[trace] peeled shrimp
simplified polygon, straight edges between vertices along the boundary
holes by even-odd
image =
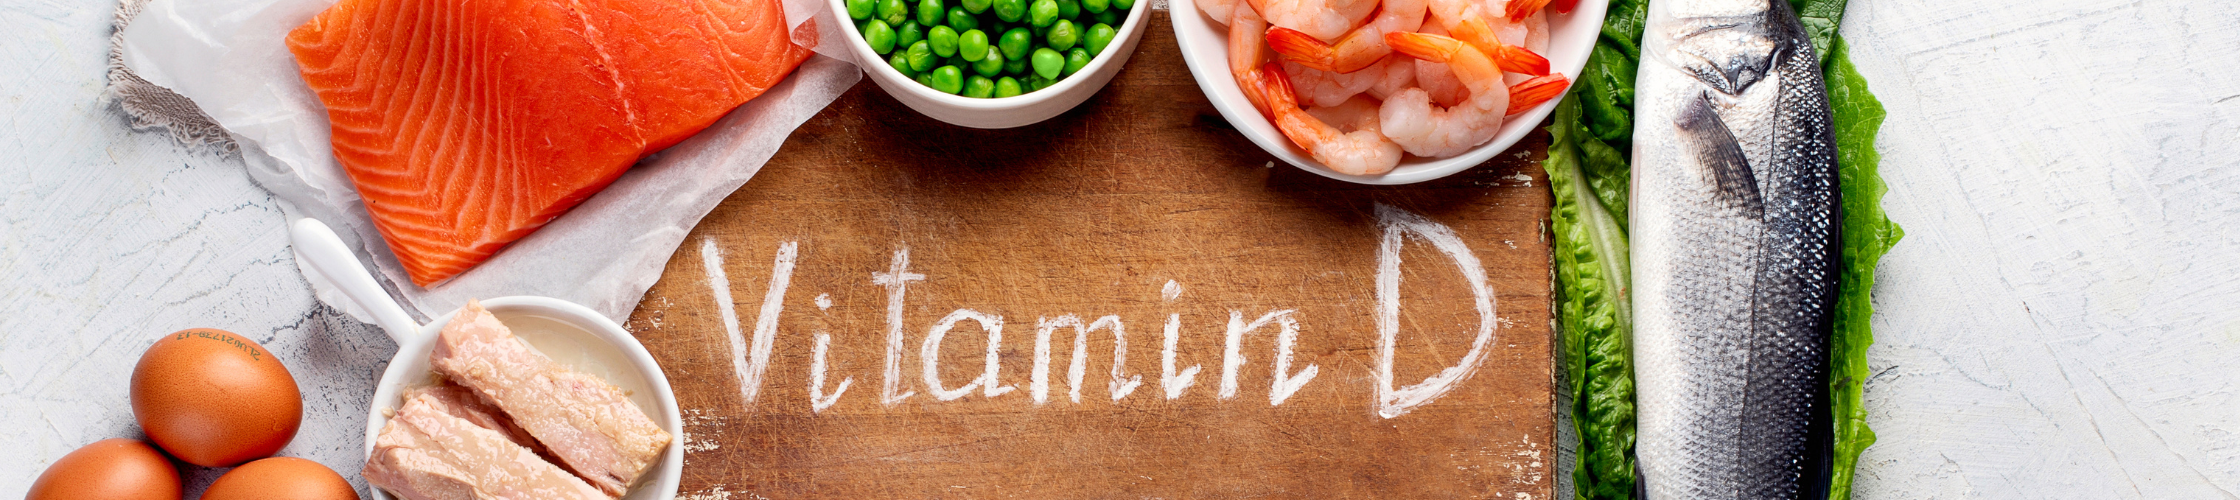
[[[1223,25],[1227,25],[1232,21],[1233,10],[1241,0],[1195,0],[1194,4],[1212,20]]]
[[[1429,0],[1384,0],[1378,13],[1365,24],[1345,34],[1334,43],[1326,43],[1301,31],[1280,27],[1270,30],[1267,36],[1270,48],[1287,59],[1317,70],[1341,73],[1352,73],[1368,67],[1391,53],[1383,38],[1385,33],[1417,31],[1423,23]]]
[[[1308,114],[1325,123],[1343,130],[1359,130],[1376,128],[1379,124],[1379,103],[1367,98],[1356,96],[1334,105],[1310,107],[1304,109]]]
[[[1424,60],[1413,60],[1413,66],[1417,87],[1427,93],[1433,103],[1443,106],[1454,106],[1469,98],[1471,92],[1447,64]]]
[[[1366,92],[1371,96],[1381,100],[1415,85],[1417,77],[1415,66],[1417,60],[1401,55],[1390,55],[1368,69],[1358,73],[1368,73],[1377,75],[1375,81]]]
[[[1381,109],[1376,120],[1361,118],[1350,133],[1327,123],[1299,107],[1288,77],[1280,65],[1269,63],[1261,71],[1266,77],[1264,91],[1274,115],[1277,128],[1288,138],[1307,151],[1312,158],[1335,171],[1351,175],[1378,175],[1392,170],[1401,158],[1402,147],[1386,137],[1379,126],[1383,113]]]
[[[1380,119],[1387,137],[1409,153],[1420,156],[1441,157],[1459,154],[1491,139],[1496,134],[1509,107],[1509,92],[1503,81],[1500,67],[1484,53],[1469,44],[1453,38],[1416,33],[1395,33],[1388,36],[1388,43],[1396,50],[1412,57],[1446,64],[1470,91],[1469,98],[1454,106],[1441,108],[1434,105],[1428,93],[1420,89],[1405,91],[1385,101],[1380,110]]]
[[[1364,23],[1379,6],[1378,0],[1266,0],[1257,6],[1263,18],[1270,24],[1298,31],[1320,40],[1336,40]]]
[[[1315,106],[1335,106],[1373,87],[1382,74],[1369,72],[1339,73],[1319,70],[1302,66],[1297,63],[1287,61],[1282,63],[1290,78],[1290,82],[1300,101]]]
[[[1258,69],[1269,54],[1264,45],[1266,24],[1257,11],[1260,5],[1258,0],[1235,0],[1246,4],[1241,8],[1233,8],[1229,25],[1229,66],[1240,90],[1263,116],[1272,116],[1270,107],[1264,95],[1265,77]]]
[[[1433,102],[1441,106],[1454,106],[1468,98],[1470,92],[1447,64],[1413,58],[1402,55],[1397,57],[1412,61],[1412,69],[1417,85],[1427,93]],[[1421,33],[1444,36],[1449,33],[1437,23],[1430,23],[1423,27]]]

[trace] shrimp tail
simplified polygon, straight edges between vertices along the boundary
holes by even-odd
[[[1278,26],[1270,28],[1266,34],[1266,40],[1269,48],[1286,59],[1309,68],[1325,71],[1338,72],[1335,67],[1335,50],[1333,46],[1300,31]]]
[[[1511,22],[1520,21],[1539,11],[1550,4],[1552,0],[1511,0],[1507,3],[1505,14]],[[1569,8],[1559,10],[1559,12],[1568,12]],[[1576,0],[1571,0],[1574,4]]]
[[[1515,114],[1531,108],[1558,96],[1568,88],[1569,80],[1561,74],[1551,74],[1530,79],[1510,87],[1510,98],[1506,114]]]
[[[1488,51],[1488,55],[1504,71],[1529,75],[1543,76],[1551,73],[1551,64],[1546,58],[1523,47],[1505,44],[1498,44],[1495,51]]]
[[[1466,41],[1488,55],[1502,71],[1536,76],[1550,74],[1551,66],[1547,59],[1525,48],[1500,42],[1483,20],[1473,17],[1452,25],[1450,30],[1455,38]]]
[[[1326,43],[1303,32],[1282,27],[1271,27],[1266,36],[1269,48],[1285,59],[1309,68],[1334,73],[1353,73],[1373,65],[1391,51],[1375,42],[1382,32],[1374,26],[1364,26],[1349,33],[1334,44]]]
[[[1409,56],[1435,62],[1446,62],[1451,60],[1455,51],[1465,46],[1461,41],[1443,36],[1409,32],[1386,33],[1386,43],[1396,51]]]

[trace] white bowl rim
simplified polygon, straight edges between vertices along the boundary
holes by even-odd
[[[1206,97],[1240,134],[1272,155],[1300,169],[1333,179],[1366,185],[1400,185],[1430,181],[1465,171],[1499,155],[1531,133],[1562,100],[1560,96],[1519,114],[1509,115],[1493,139],[1460,155],[1433,159],[1410,157],[1413,161],[1404,161],[1392,171],[1381,175],[1367,176],[1340,173],[1320,164],[1282,135],[1243,98],[1228,70],[1226,57],[1203,61],[1191,51],[1197,41],[1187,29],[1210,25],[1216,30],[1225,28],[1209,20],[1195,5],[1196,0],[1169,0],[1170,22],[1185,62]],[[1592,29],[1583,32],[1566,31],[1567,39],[1584,39],[1566,43],[1559,52],[1558,33],[1550,32],[1550,54],[1542,54],[1553,63],[1551,69],[1566,76],[1574,86],[1597,39],[1608,0],[1581,0],[1570,14],[1549,13],[1551,27],[1559,15],[1571,25],[1591,20]],[[1212,41],[1226,48],[1226,36],[1218,36]],[[1238,94],[1233,100],[1225,95],[1224,89]]]
[[[1087,79],[1074,77],[1094,73],[1112,62],[1119,50],[1107,50],[1092,57],[1091,61],[1081,69],[1048,87],[1016,96],[999,98],[975,98],[942,92],[923,85],[895,70],[884,57],[871,50],[852,18],[847,17],[844,0],[830,0],[828,4],[846,36],[851,53],[855,55],[865,70],[884,73],[897,80],[910,84],[905,86],[912,93],[948,106],[963,108],[973,111],[1009,111],[1022,109],[1063,94],[1080,85]],[[1122,41],[1132,36],[1131,30],[1141,31],[1146,13],[1152,9],[1151,0],[1137,0],[1122,26],[1116,28],[1114,41],[1107,49],[1123,48]]]
[[[655,415],[656,423],[672,434],[672,442],[664,451],[660,462],[652,466],[659,472],[657,476],[641,478],[630,494],[650,492],[655,500],[673,500],[680,488],[684,442],[681,413],[677,407],[674,392],[663,370],[635,336],[603,315],[574,302],[543,296],[506,296],[480,300],[483,308],[493,311],[518,311],[545,316],[574,325],[612,345],[628,358],[646,382],[658,407],[653,409],[666,415]],[[419,327],[412,338],[399,343],[397,354],[386,367],[370,404],[364,450],[369,459],[376,439],[387,419],[382,413],[396,408],[405,384],[418,380],[427,372],[410,368],[425,365],[437,334],[460,310],[454,309]],[[369,485],[373,500],[394,499],[380,488]]]

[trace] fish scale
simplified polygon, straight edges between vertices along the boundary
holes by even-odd
[[[1631,223],[1633,241],[1636,372],[1640,417],[1637,447],[1644,498],[1818,498],[1826,495],[1831,435],[1826,401],[1827,353],[1837,276],[1839,204],[1830,113],[1811,45],[1786,1],[1662,0],[1651,3],[1638,79]]]

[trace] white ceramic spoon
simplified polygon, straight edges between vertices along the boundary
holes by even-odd
[[[681,416],[665,374],[639,342],[616,323],[584,306],[560,299],[535,296],[510,296],[485,299],[480,303],[532,347],[576,371],[597,375],[625,390],[633,401],[676,439],[624,498],[628,500],[671,500],[678,492],[683,452]],[[387,424],[387,413],[400,405],[400,394],[406,388],[430,382],[432,373],[429,358],[437,332],[459,312],[455,309],[424,325],[416,323],[373,279],[326,224],[307,217],[291,224],[291,235],[297,254],[315,271],[340,288],[350,300],[374,316],[377,323],[399,346],[380,381],[369,410],[365,447],[369,457],[378,432]],[[372,498],[382,500],[393,498],[376,487]]]

